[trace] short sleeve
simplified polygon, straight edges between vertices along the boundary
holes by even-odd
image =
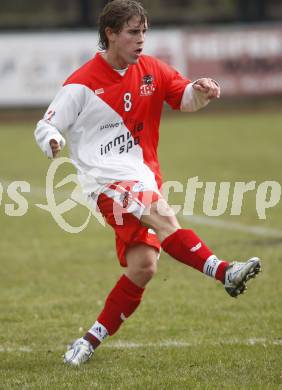
[[[168,65],[160,61],[159,62],[159,66],[160,64],[162,74],[163,74],[165,85],[165,101],[169,104],[171,108],[176,110],[180,108],[182,97],[185,89],[188,84],[192,81],[184,77],[177,71]]]

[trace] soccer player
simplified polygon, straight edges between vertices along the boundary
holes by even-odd
[[[64,362],[71,365],[79,365],[87,361],[101,342],[111,335],[115,334],[125,319],[135,311],[141,302],[145,287],[155,274],[161,248],[173,258],[201,272],[222,282],[228,294],[235,298],[246,290],[246,282],[260,271],[260,260],[255,257],[244,263],[231,263],[218,259],[192,229],[183,229],[162,195],[161,190],[162,181],[157,154],[159,124],[164,101],[174,109],[189,113],[205,107],[211,100],[220,97],[220,88],[215,80],[204,78],[191,82],[169,66],[155,58],[142,54],[148,24],[146,12],[137,0],[113,0],[104,7],[99,18],[99,30],[101,51],[68,78],[49,107],[43,119],[39,121],[35,133],[37,143],[48,157],[55,158],[67,140],[71,158],[76,168],[83,191],[93,205],[97,206],[107,222],[115,230],[117,256],[125,271],[107,297],[104,308],[93,325],[85,335],[74,342],[64,356]]]

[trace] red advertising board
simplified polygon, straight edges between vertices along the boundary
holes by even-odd
[[[184,46],[187,68],[186,72],[192,80],[208,75],[218,81],[221,85],[223,95],[227,96],[242,95],[251,95],[282,94],[282,28],[267,27],[261,28],[227,28],[221,29],[216,27],[212,29],[193,32],[186,31],[184,35]]]

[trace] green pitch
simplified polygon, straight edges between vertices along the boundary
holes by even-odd
[[[282,287],[281,263],[282,237],[281,231],[282,201],[266,211],[266,220],[259,220],[256,208],[256,190],[245,194],[241,216],[230,216],[231,194],[226,212],[221,217],[207,217],[203,210],[204,190],[198,190],[194,212],[203,219],[178,216],[185,227],[192,227],[221,258],[245,260],[256,255],[263,259],[263,272],[257,279],[250,281],[248,293],[236,300],[229,297],[220,284],[162,254],[157,275],[149,285],[141,306],[116,335],[99,348],[90,363],[78,369],[63,366],[62,356],[68,343],[80,336],[92,325],[103,304],[104,299],[122,272],[116,260],[112,230],[101,226],[93,217],[85,230],[79,234],[70,234],[59,228],[49,213],[34,205],[47,203],[44,193],[45,177],[49,163],[37,147],[33,139],[34,123],[0,124],[0,201],[0,276],[0,390],[21,389],[75,390],[102,389],[252,389],[271,390],[281,388],[282,309],[281,305]],[[237,182],[256,181],[256,187],[264,181],[275,181],[282,185],[281,113],[203,113],[187,115],[166,116],[162,122],[159,152],[164,179],[178,181],[185,186],[188,178],[198,176],[199,181],[231,182],[231,188]],[[22,194],[28,203],[28,210],[20,217],[7,215],[8,204],[16,204],[7,193],[7,185],[16,180],[27,181],[31,186],[31,191]],[[79,205],[63,216],[73,226],[80,226],[87,218],[87,210]],[[66,200],[73,187],[70,183],[58,191],[58,203]],[[170,192],[169,201],[174,204],[182,204],[186,194]],[[58,177],[73,172],[71,167],[65,166]]]

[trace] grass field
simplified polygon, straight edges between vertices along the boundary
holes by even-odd
[[[34,122],[26,123],[1,123],[0,128],[0,181],[4,188],[0,210],[0,275],[0,390],[45,389],[51,390],[70,389],[83,390],[96,389],[254,389],[282,389],[281,349],[282,345],[282,286],[281,282],[282,238],[281,232],[282,202],[266,211],[267,220],[259,220],[255,205],[255,190],[246,194],[241,216],[230,216],[230,201],[227,210],[221,217],[206,217],[203,211],[203,190],[199,190],[194,212],[203,219],[191,219],[179,216],[183,226],[192,226],[219,256],[228,259],[244,259],[257,255],[263,259],[263,273],[250,284],[246,295],[236,300],[229,297],[218,283],[174,261],[162,252],[158,274],[149,285],[142,305],[117,334],[100,348],[88,364],[78,369],[63,366],[62,355],[68,343],[83,334],[94,321],[102,307],[105,297],[122,272],[115,257],[112,230],[102,227],[93,217],[86,229],[79,234],[66,233],[58,227],[49,213],[36,207],[35,203],[46,203],[44,197],[45,174],[50,163],[37,148],[33,139]],[[281,125],[282,113],[238,113],[205,113],[164,117],[161,128],[160,155],[164,179],[179,181],[185,185],[187,179],[196,176],[202,181],[254,181],[258,184],[270,180],[282,183]],[[7,185],[16,179],[30,182],[32,192],[24,194],[29,204],[28,211],[21,217],[6,216],[5,205],[13,203],[7,194]],[[78,226],[86,219],[87,211],[82,206],[78,206],[65,217]],[[184,193],[171,193],[170,203],[184,203]],[[72,189],[66,186],[65,192]]]

